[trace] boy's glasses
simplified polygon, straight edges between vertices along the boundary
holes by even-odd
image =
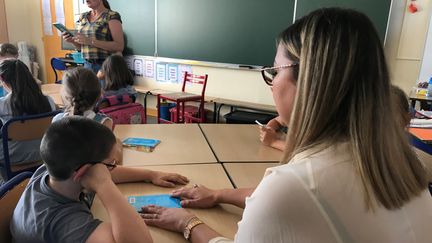
[[[264,80],[267,85],[272,86],[273,84],[274,77],[277,75],[277,70],[282,68],[286,68],[293,67],[298,65],[298,63],[292,63],[294,64],[290,64],[278,66],[273,67],[265,66],[261,69],[261,73]]]
[[[109,171],[111,171],[118,166],[115,164],[117,164],[115,158],[111,163],[107,163],[103,162],[101,163],[104,164],[106,166]]]
[[[88,163],[93,165],[96,164],[101,163],[105,165],[109,171],[111,171],[115,168],[117,167],[117,163],[115,159],[113,160],[111,160],[113,161],[109,163],[103,162],[90,162]],[[76,170],[78,170],[83,166],[85,165],[83,164]]]

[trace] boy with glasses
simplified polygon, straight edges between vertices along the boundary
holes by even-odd
[[[188,183],[187,178],[176,174],[170,174],[135,168],[129,168],[115,165],[115,147],[116,139],[110,129],[95,121],[77,116],[70,116],[51,124],[42,140],[40,150],[44,164],[35,172],[16,207],[11,222],[11,232],[15,242],[88,242],[152,242],[147,226],[123,196],[114,183],[138,181],[151,181],[155,184],[169,183],[171,185]],[[96,192],[109,214],[111,222],[103,222],[94,218],[89,208],[83,201],[83,190],[90,192]]]

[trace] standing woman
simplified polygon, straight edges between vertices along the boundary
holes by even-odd
[[[86,0],[87,6],[92,10],[82,14],[78,22],[78,32],[74,37],[66,33],[67,32],[62,33],[64,40],[73,44],[82,52],[83,56],[86,61],[83,66],[97,73],[105,59],[112,54],[117,53],[121,54],[124,48],[124,40],[121,17],[119,13],[111,10],[107,0]]]

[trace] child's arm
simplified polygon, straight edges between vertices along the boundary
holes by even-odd
[[[86,241],[87,243],[100,242],[152,242],[152,239],[146,225],[135,211],[134,208],[129,205],[127,201],[112,181],[109,173],[107,169],[103,164],[100,163],[95,165],[87,165],[80,169],[82,174],[73,179],[80,182],[83,187],[91,191],[95,191],[109,214],[111,223],[101,223],[92,233]]]
[[[164,187],[175,187],[175,185],[184,185],[189,182],[188,178],[178,174],[172,173],[168,173],[156,171],[148,170],[143,168],[118,166],[113,170],[111,172],[112,180],[116,183],[136,182],[141,181],[149,181],[156,185]]]

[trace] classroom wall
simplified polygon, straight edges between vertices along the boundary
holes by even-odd
[[[7,22],[6,18],[5,5],[4,0],[0,0],[0,43],[4,43],[9,41],[7,29]]]
[[[414,2],[419,6],[419,11],[413,14],[408,12],[407,8],[411,1],[402,1],[393,1],[390,18],[391,20],[389,24],[385,50],[388,63],[392,80],[394,84],[400,87],[407,93],[411,92],[412,87],[416,85],[419,76],[419,72],[424,51],[428,26],[429,24],[429,18],[432,11],[432,3],[428,0],[418,0]]]
[[[4,0],[5,4],[9,42],[15,44],[20,41],[25,41],[36,47],[37,53],[36,52],[37,61],[40,66],[39,73],[40,73],[39,77],[41,80],[45,80],[45,71],[46,67],[43,60],[45,59],[42,37],[41,11],[40,2],[33,0]]]
[[[419,13],[411,14],[406,11],[409,0],[395,0],[392,5],[391,20],[389,24],[385,50],[390,69],[393,83],[399,86],[408,93],[412,86],[416,84],[423,54],[430,14],[432,10],[432,3],[427,0],[416,0],[417,4],[421,6]],[[224,98],[228,98],[268,104],[272,103],[271,93],[265,86],[261,80],[259,73],[249,71],[207,67],[197,67],[192,68],[195,73],[209,73],[209,85],[207,94]],[[15,43],[21,40],[25,40],[35,45],[38,50],[38,61],[42,68],[41,72],[45,78],[45,72],[51,72],[50,67],[44,64],[43,60],[45,60],[42,39],[42,31],[40,11],[40,1],[28,0],[0,0],[5,1],[5,5],[9,37],[9,41]],[[160,84],[150,79],[138,78],[139,83],[155,87],[167,89],[178,90],[179,86]]]

